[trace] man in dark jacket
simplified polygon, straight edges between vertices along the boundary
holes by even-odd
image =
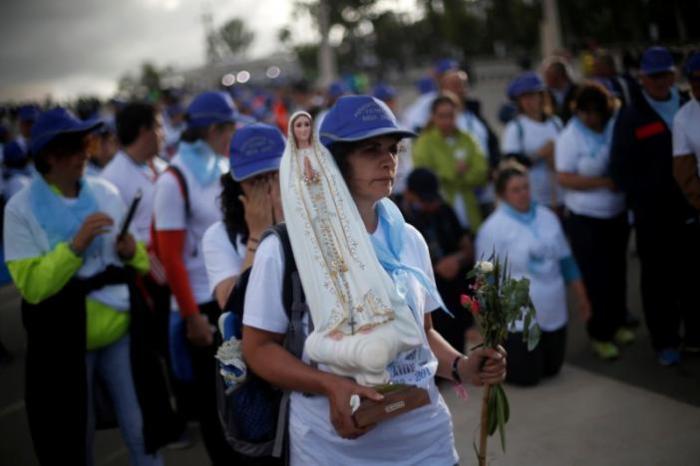
[[[462,228],[452,207],[443,200],[439,193],[439,182],[437,176],[431,171],[425,168],[417,168],[411,172],[407,179],[407,185],[404,194],[396,200],[407,222],[415,227],[424,237],[428,247],[435,274],[437,288],[453,318],[444,312],[433,312],[432,317],[434,327],[448,342],[460,351],[464,349],[466,332],[473,324],[473,317],[460,305],[460,296],[468,292],[466,276],[473,262],[473,245],[470,233]]]
[[[545,62],[543,69],[544,78],[550,98],[552,102],[554,112],[565,124],[572,116],[572,106],[578,87],[573,81],[568,65],[560,58],[554,57]]]
[[[644,311],[653,346],[662,365],[673,365],[679,363],[681,339],[679,329],[683,320],[685,330],[684,341],[686,348],[700,345],[697,304],[694,290],[700,278],[697,265],[698,251],[698,227],[696,215],[684,197],[673,177],[672,162],[672,121],[683,100],[675,86],[675,69],[672,57],[665,48],[653,47],[644,52],[641,64],[642,97],[622,109],[615,128],[611,156],[611,175],[618,186],[627,194],[629,204],[634,214],[637,244],[641,262],[641,286]]]

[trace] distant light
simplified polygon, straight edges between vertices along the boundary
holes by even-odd
[[[232,86],[236,82],[236,78],[237,77],[232,74],[227,74],[223,76],[222,81],[221,81],[223,86],[228,87]]]
[[[268,68],[266,72],[266,76],[270,79],[275,79],[279,77],[281,73],[281,69],[277,66],[272,66]]]
[[[240,83],[245,83],[249,81],[251,76],[249,72],[244,70],[239,72],[238,72],[236,76],[236,81]]]

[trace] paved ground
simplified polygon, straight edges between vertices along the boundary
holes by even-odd
[[[582,324],[572,317],[566,364],[561,374],[537,387],[528,389],[507,387],[512,407],[511,422],[508,427],[508,454],[501,454],[497,439],[492,441],[490,460],[491,465],[576,466],[580,465],[651,466],[696,466],[700,464],[700,358],[686,360],[677,368],[663,368],[657,365],[642,325],[637,344],[624,350],[622,359],[613,363],[599,362],[591,354]],[[22,400],[23,356],[24,340],[18,310],[19,301],[15,290],[11,286],[0,288],[0,339],[16,357],[11,364],[0,368],[0,466],[36,466],[28,433]],[[449,387],[443,391],[453,413],[456,441],[463,465],[477,464],[471,447],[478,428],[479,390],[470,390],[470,400],[466,403],[459,401]],[[96,439],[97,466],[128,466],[126,451],[116,430],[99,432]],[[477,92],[484,102],[484,113],[491,117],[502,100],[505,70],[494,67],[493,78],[481,80]],[[192,449],[165,452],[166,465],[170,466],[207,465],[201,442],[197,441]],[[629,305],[632,312],[640,318],[638,261],[630,254]],[[61,420],[47,420],[59,428]]]

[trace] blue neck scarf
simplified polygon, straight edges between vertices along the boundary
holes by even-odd
[[[610,118],[606,125],[603,132],[599,133],[591,129],[587,126],[577,117],[572,117],[572,123],[583,136],[590,151],[589,155],[593,158],[596,158],[604,147],[610,145],[612,141],[612,135],[614,127],[614,117]]]
[[[522,212],[517,210],[505,201],[502,201],[499,206],[498,209],[505,213],[506,215],[523,224],[531,231],[536,238],[538,237],[538,233],[535,224],[537,205],[534,201],[531,202],[530,207],[527,212]]]
[[[396,291],[407,303],[414,313],[418,311],[416,300],[407,282],[408,274],[413,275],[445,312],[451,315],[444,303],[435,285],[425,274],[422,270],[402,263],[401,258],[405,240],[405,221],[398,207],[386,197],[376,205],[377,213],[386,241],[386,245],[373,235],[370,236],[377,257],[381,265],[390,275],[396,287]]]
[[[199,140],[194,143],[181,142],[179,146],[179,154],[183,162],[201,186],[206,187],[218,180],[222,174],[219,162],[219,157],[206,142]]]
[[[87,216],[98,211],[99,207],[94,195],[83,178],[79,182],[79,195],[74,203],[67,203],[63,197],[52,190],[42,176],[35,176],[30,187],[30,203],[32,211],[40,225],[47,235],[51,250],[59,243],[71,241],[80,228]],[[100,250],[101,243],[101,237],[97,236],[92,242],[85,253],[86,258]]]
[[[645,98],[649,104],[654,110],[664,121],[670,130],[673,126],[673,119],[680,107],[680,96],[677,88],[675,86],[670,89],[671,97],[665,101],[658,101],[653,99],[645,92],[643,92]]]

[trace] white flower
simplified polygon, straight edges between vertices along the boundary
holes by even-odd
[[[476,264],[476,269],[483,273],[489,273],[493,272],[494,268],[493,264],[491,262],[487,261],[481,261]]]

